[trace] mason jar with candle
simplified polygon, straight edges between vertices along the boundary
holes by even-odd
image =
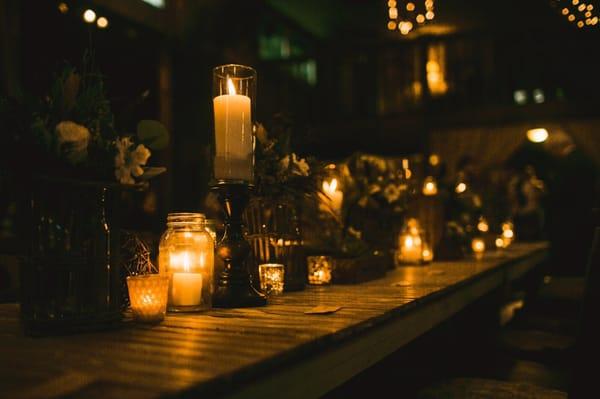
[[[254,165],[253,152],[254,139],[253,132],[253,120],[255,103],[256,81],[256,72],[252,67],[234,64],[229,64],[216,67],[213,71],[213,100],[215,139],[214,148],[214,177],[217,181],[236,182],[252,182]]]
[[[205,215],[198,213],[170,213],[167,218],[167,229],[162,236],[159,245],[159,266],[160,272],[169,275],[169,287],[168,310],[178,312],[189,312],[207,310],[211,308],[212,304],[214,264],[214,241],[210,234],[205,227]]]

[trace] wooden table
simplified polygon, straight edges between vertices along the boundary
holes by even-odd
[[[309,287],[304,291],[272,298],[267,307],[250,309],[214,310],[204,314],[168,315],[163,324],[151,326],[129,323],[122,330],[61,337],[37,338],[24,337],[20,330],[17,305],[0,305],[0,396],[11,399],[61,397],[102,398],[209,397],[220,396],[260,398],[282,397],[291,398],[308,398],[320,396],[447,319],[475,300],[532,270],[547,257],[547,245],[543,243],[514,245],[502,255],[490,254],[482,261],[469,260],[433,264],[425,267],[402,267],[391,272],[384,278],[360,285]],[[308,315],[303,313],[317,305],[342,306],[341,310],[328,315]]]

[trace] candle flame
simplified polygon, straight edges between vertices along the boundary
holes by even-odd
[[[413,240],[413,238],[409,236],[410,237],[406,237],[405,242],[405,247],[408,248],[412,248],[414,243]]]
[[[330,183],[325,181],[323,184],[323,191],[329,196],[333,195],[336,192],[338,183],[336,178],[333,178]]]
[[[236,94],[236,90],[234,85],[231,79],[229,78],[227,78],[227,82],[228,92],[229,95],[234,95]]]
[[[189,254],[186,252],[184,252],[182,256],[183,258],[183,268],[185,272],[189,272],[190,270],[190,261]]]

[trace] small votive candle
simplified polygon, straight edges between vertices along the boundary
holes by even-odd
[[[263,264],[259,265],[259,269],[260,285],[262,291],[267,295],[278,295],[283,293],[284,285],[284,273],[285,275],[284,265],[282,264],[268,263],[270,264]]]
[[[500,236],[495,239],[495,245],[497,249],[502,249],[505,247],[505,243],[503,238],[504,237]]]
[[[476,258],[480,259],[482,258],[486,248],[484,240],[480,238],[474,238],[472,241],[471,246]]]
[[[423,244],[422,257],[422,261],[425,263],[429,263],[433,261],[433,252],[429,246],[428,244]]]
[[[309,284],[316,285],[323,285],[330,284],[332,279],[332,258],[328,256],[308,256],[307,260],[308,280]]]
[[[142,322],[158,322],[164,319],[166,311],[169,283],[169,279],[167,275],[151,274],[152,275],[133,276],[127,277],[127,283],[131,307],[135,320]]]

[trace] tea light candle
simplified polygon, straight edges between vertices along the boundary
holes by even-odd
[[[152,275],[134,276],[127,277],[127,283],[131,307],[135,320],[142,322],[157,322],[164,319],[166,311],[169,281],[168,276],[164,275],[150,274]]]
[[[489,231],[489,225],[487,221],[484,217],[481,217],[478,222],[477,227],[477,228],[480,232],[485,233]]]
[[[504,229],[502,233],[502,237],[504,242],[504,246],[505,248],[509,246],[512,242],[514,238],[514,232],[511,227],[506,229]]]
[[[424,243],[422,253],[422,258],[423,262],[428,263],[433,261],[433,252],[426,243],[425,245]]]
[[[504,248],[504,240],[502,236],[498,237],[497,237],[495,241],[495,245],[497,249],[501,249]]]
[[[332,277],[332,258],[328,256],[308,256],[307,259],[308,283],[312,285],[321,285],[330,284]]]
[[[216,148],[215,167],[215,177],[225,179],[239,179],[248,181],[252,180],[252,146],[251,109],[251,101],[249,97],[237,94],[231,79],[227,79],[228,93],[213,98],[215,125]]]
[[[259,265],[259,273],[261,290],[268,295],[278,295],[283,293],[284,285],[284,265],[271,263],[272,264],[263,264]]]
[[[479,238],[474,238],[472,241],[471,246],[476,258],[481,259],[482,258],[485,251],[485,243],[483,239]]]
[[[423,195],[428,196],[433,196],[437,195],[438,191],[437,184],[434,178],[430,176],[425,179],[422,190]]]
[[[327,198],[328,205],[335,214],[339,215],[341,212],[343,201],[343,192],[338,189],[338,182],[336,178],[332,178],[331,182],[324,181],[322,187],[324,193],[326,194]]]

